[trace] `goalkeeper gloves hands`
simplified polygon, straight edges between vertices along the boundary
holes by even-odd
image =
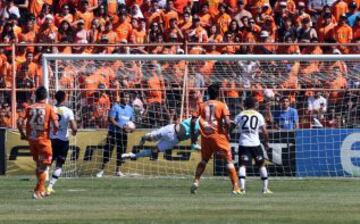
[[[198,144],[191,144],[191,150],[196,151],[200,151],[201,150],[201,146]]]

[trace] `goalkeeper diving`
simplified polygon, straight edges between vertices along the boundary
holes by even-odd
[[[124,153],[122,156],[123,159],[135,159],[145,157],[149,157],[153,160],[156,160],[159,152],[164,152],[170,150],[180,142],[193,138],[197,139],[199,137],[200,133],[199,119],[196,119],[195,125],[192,131],[191,122],[191,117],[176,124],[170,124],[160,128],[152,131],[142,136],[141,140],[139,144],[141,148],[147,141],[152,142],[157,142],[156,146],[156,150],[145,149],[137,153],[129,152],[131,153]],[[200,145],[194,143],[190,146],[192,150],[201,150]]]

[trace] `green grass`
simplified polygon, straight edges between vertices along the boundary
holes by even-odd
[[[214,224],[223,223],[259,223],[263,224],[296,223],[302,224],[311,223],[323,224],[340,223],[360,223],[360,181],[355,179],[316,180],[277,180],[269,182],[274,195],[264,195],[260,194],[261,182],[257,179],[248,180],[248,193],[244,196],[235,196],[230,194],[230,181],[204,179],[197,195],[190,195],[189,190],[191,183],[190,179],[158,179],[118,178],[90,179],[86,178],[76,179],[61,179],[56,186],[56,193],[50,197],[40,201],[35,201],[31,199],[34,180],[28,181],[13,177],[2,177],[0,181],[0,223],[13,224],[37,224],[41,223],[48,224],[60,223],[91,224],[127,223],[198,223]]]

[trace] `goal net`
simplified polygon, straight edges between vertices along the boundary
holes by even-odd
[[[206,87],[211,83],[217,82],[221,83],[221,100],[227,103],[233,119],[243,108],[242,101],[249,96],[254,96],[259,102],[259,110],[265,117],[270,137],[270,150],[266,153],[268,161],[267,165],[271,176],[360,176],[360,74],[360,57],[356,55],[165,55],[69,55],[47,54],[43,55],[44,82],[52,97],[56,90],[65,90],[68,95],[68,106],[75,111],[77,125],[83,130],[77,136],[71,139],[70,150],[65,166],[65,176],[95,175],[102,165],[104,147],[106,143],[109,111],[113,104],[120,101],[123,93],[130,94],[130,104],[135,110],[134,122],[137,130],[128,135],[127,152],[141,152],[148,149],[153,150],[149,157],[127,160],[121,165],[121,171],[129,175],[182,176],[192,175],[200,158],[200,152],[192,151],[189,141],[182,142],[172,149],[156,154],[156,142],[147,142],[142,148],[138,143],[144,134],[170,124],[175,124],[189,117],[196,108],[197,104],[207,99]],[[224,162],[215,155],[209,164],[205,175],[212,176],[226,175]],[[116,146],[106,167],[106,174],[111,175],[115,172],[116,160]],[[238,131],[231,133],[231,143],[235,164],[238,160],[237,151]],[[256,167],[248,167],[249,175],[259,174]]]

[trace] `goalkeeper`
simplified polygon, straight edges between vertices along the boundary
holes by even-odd
[[[122,157],[124,159],[135,159],[145,157],[149,157],[153,160],[156,160],[159,152],[163,152],[169,150],[170,150],[180,142],[187,140],[192,138],[191,133],[193,133],[195,139],[197,139],[200,133],[199,119],[196,119],[196,124],[195,122],[194,130],[191,130],[191,117],[186,119],[179,123],[175,124],[170,124],[160,128],[152,131],[144,135],[141,139],[139,145],[142,146],[144,145],[146,141],[155,142],[157,141],[156,150],[146,149],[140,152],[136,153],[131,152],[123,154]],[[197,144],[192,144],[191,147],[192,150],[200,150],[200,146]]]

